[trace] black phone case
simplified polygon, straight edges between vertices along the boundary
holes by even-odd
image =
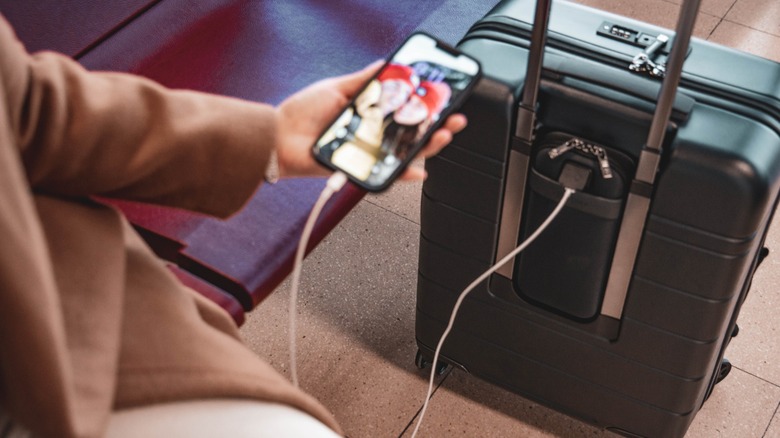
[[[472,57],[477,64],[479,69],[468,88],[464,89],[450,105],[440,114],[440,118],[430,127],[424,135],[407,154],[398,168],[390,175],[385,183],[379,186],[369,185],[345,172],[350,181],[359,187],[370,192],[381,192],[387,189],[405,170],[424,145],[428,142],[435,131],[443,125],[448,116],[454,114],[460,107],[477,84],[482,79],[482,70],[480,62],[474,57],[464,53],[427,33],[418,31],[412,34],[391,54],[387,58],[386,65],[406,43],[413,36],[419,34],[427,36],[436,42],[438,47],[450,54],[461,54]],[[334,171],[342,171],[327,158],[319,155],[313,146],[312,152],[316,160],[324,166]],[[378,72],[361,89],[356,95],[360,95],[372,80],[376,79]],[[328,129],[339,117],[335,117],[328,125],[327,129],[317,137],[322,137]],[[352,100],[345,108],[355,105]]]

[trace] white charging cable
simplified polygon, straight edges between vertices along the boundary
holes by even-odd
[[[341,172],[336,172],[327,180],[326,185],[313,207],[305,225],[299,243],[294,261],[293,271],[290,289],[289,306],[289,347],[291,380],[295,387],[299,387],[297,372],[297,361],[296,306],[304,255],[314,226],[322,210],[329,199],[344,186],[347,181],[347,176]]]
[[[449,322],[440,339],[436,347],[431,368],[431,372],[427,394],[415,428],[412,434],[412,438],[416,436],[421,425],[432,395],[434,382],[438,360],[443,343],[453,327],[455,318],[460,307],[465,298],[474,288],[497,270],[516,256],[532,243],[549,225],[561,211],[570,197],[576,191],[570,188],[565,188],[564,194],[556,207],[544,222],[524,241],[520,245],[472,282],[459,296],[453,308]]]

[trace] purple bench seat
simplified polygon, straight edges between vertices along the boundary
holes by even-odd
[[[352,72],[386,55],[445,0],[420,2],[415,0],[318,1],[160,0],[127,0],[119,2],[37,0],[26,2],[0,0],[0,8],[31,50],[51,48],[73,56],[91,70],[124,71],[146,76],[170,87],[200,90],[274,104],[306,85],[325,77]],[[174,272],[187,284],[224,306],[240,325],[244,312],[256,307],[289,273],[300,233],[310,209],[325,184],[322,178],[286,180],[261,187],[242,212],[225,221],[173,209],[114,200],[159,255],[178,265]],[[310,250],[364,197],[364,192],[349,184],[329,202],[315,228]]]

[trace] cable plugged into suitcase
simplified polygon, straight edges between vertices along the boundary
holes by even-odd
[[[434,381],[439,357],[442,346],[453,326],[455,318],[460,307],[466,296],[478,285],[502,266],[510,261],[531,244],[553,221],[561,211],[573,193],[586,187],[592,176],[592,169],[570,162],[565,165],[558,180],[564,188],[564,193],[556,207],[540,226],[516,248],[471,283],[460,295],[455,304],[447,327],[441,337],[436,348],[431,369],[428,391],[415,428],[411,437],[416,436],[426,411],[432,394]],[[347,183],[347,178],[342,172],[337,172],[327,181],[326,186],[315,203],[304,227],[295,258],[292,276],[289,303],[289,344],[291,379],[293,384],[298,387],[296,352],[296,305],[303,259],[313,227],[324,206],[334,193],[340,190]]]
[[[517,247],[471,283],[459,296],[454,306],[448,323],[438,343],[434,353],[429,381],[428,390],[414,430],[412,434],[412,438],[416,437],[425,414],[432,395],[435,376],[438,364],[438,359],[444,342],[451,331],[458,311],[466,297],[474,288],[485,280],[502,266],[510,261],[529,246],[553,221],[563,209],[572,194],[585,187],[590,179],[592,171],[589,169],[574,163],[567,163],[560,174],[559,181],[564,186],[564,192],[562,197],[555,208],[536,230]]]
[[[562,184],[564,188],[579,191],[583,190],[589,184],[592,174],[592,170],[584,166],[571,162],[567,162],[564,166],[558,179],[558,182]]]

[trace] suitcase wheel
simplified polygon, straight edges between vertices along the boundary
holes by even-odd
[[[716,384],[719,383],[726,378],[731,371],[732,365],[728,359],[724,358],[721,362],[715,382]]]
[[[415,365],[420,369],[424,369],[428,367],[434,361],[425,357],[419,348],[415,356]],[[443,361],[439,358],[437,366],[436,374],[440,376],[444,374],[447,369],[448,365]]]

